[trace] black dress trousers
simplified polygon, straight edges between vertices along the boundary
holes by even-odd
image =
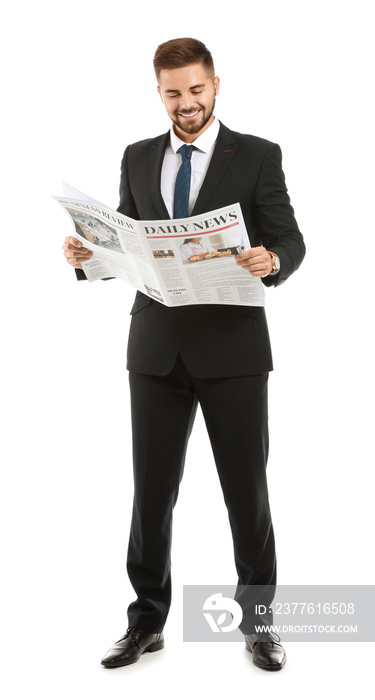
[[[176,503],[184,468],[186,451],[198,404],[200,403],[211,443],[231,527],[239,589],[244,586],[262,586],[266,591],[276,584],[276,561],[274,537],[269,504],[266,471],[268,452],[268,414],[267,395],[268,373],[226,378],[197,378],[190,376],[179,355],[172,370],[166,377],[129,372],[132,416],[134,483],[134,499],[127,562],[128,574],[137,597],[128,607],[129,626],[136,626],[148,632],[157,633],[163,630],[171,603],[171,548],[173,509]],[[240,629],[246,634],[253,630],[244,628],[245,616]]]

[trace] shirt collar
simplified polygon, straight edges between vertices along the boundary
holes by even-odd
[[[194,147],[207,154],[213,146],[217,138],[220,127],[220,123],[216,117],[213,122],[193,143]],[[181,146],[185,144],[174,132],[173,123],[170,129],[170,145],[173,152],[175,155]]]

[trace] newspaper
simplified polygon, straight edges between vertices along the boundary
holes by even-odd
[[[90,260],[82,263],[82,267],[89,282],[115,276],[168,307],[195,304],[222,304],[252,306],[264,306],[264,289],[260,278],[253,276],[235,263],[234,255],[251,248],[239,203],[184,219],[172,219],[152,221],[137,221],[115,211],[64,183],[65,197],[53,197],[68,213],[74,224],[74,235],[93,255]]]

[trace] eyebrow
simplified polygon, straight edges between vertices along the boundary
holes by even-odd
[[[203,84],[198,84],[190,87],[189,90],[193,90],[198,88],[205,87],[205,83],[201,83]],[[176,93],[180,92],[179,89],[168,89],[164,91],[167,93]]]

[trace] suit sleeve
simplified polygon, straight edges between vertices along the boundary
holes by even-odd
[[[130,187],[128,169],[130,146],[128,146],[125,150],[121,165],[120,194],[120,202],[117,210],[124,215],[139,221],[139,216],[134,199],[132,195]]]
[[[286,281],[291,274],[298,269],[305,255],[305,244],[294,215],[294,211],[291,205],[282,168],[282,156],[280,147],[276,144],[272,144],[267,151],[262,163],[255,189],[254,198],[254,214],[257,230],[264,247],[278,255],[280,260],[280,272],[261,279],[266,286],[277,286]]]

